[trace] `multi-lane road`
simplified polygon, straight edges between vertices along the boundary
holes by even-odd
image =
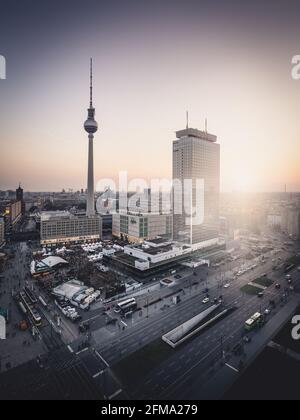
[[[284,288],[286,284],[284,273],[271,270],[274,263],[270,257],[265,264],[261,264],[254,270],[249,271],[232,282],[229,289],[221,288],[216,276],[212,274],[209,278],[210,298],[218,297],[221,293],[224,298],[224,305],[237,307],[236,311],[205,332],[193,338],[190,342],[176,350],[171,350],[157,366],[153,366],[148,374],[135,382],[129,377],[124,385],[132,398],[161,398],[176,397],[176,391],[182,382],[197,370],[197,375],[203,375],[203,383],[208,372],[217,360],[220,360],[222,354],[226,354],[235,344],[240,341],[244,331],[244,322],[257,311],[264,311],[269,305],[269,300],[275,300],[278,304],[277,309],[273,310],[270,316],[274,315],[280,306],[279,303],[282,297]],[[126,331],[116,334],[114,338],[98,345],[98,350],[109,365],[113,366],[120,360],[160,338],[163,333],[168,331],[205,309],[202,303],[203,287],[192,286],[191,295],[188,291],[188,285],[181,304],[151,314],[150,318],[142,319],[139,323],[129,327]],[[240,287],[257,278],[264,273],[269,273],[269,277],[283,285],[282,289],[277,290],[274,285],[265,291],[264,297],[260,299],[256,296],[241,294]],[[283,252],[280,257],[286,258],[293,253]],[[189,284],[189,279],[185,279],[184,283]]]

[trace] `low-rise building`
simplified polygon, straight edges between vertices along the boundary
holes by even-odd
[[[130,263],[137,270],[141,272],[146,271],[152,268],[165,265],[171,263],[175,263],[183,258],[185,258],[192,253],[192,248],[186,245],[166,240],[163,238],[157,238],[152,240],[125,246],[122,258],[119,253],[117,257],[118,258],[122,259],[124,263]]]
[[[41,244],[44,245],[75,243],[90,241],[97,241],[101,238],[102,224],[101,218],[97,215],[93,216],[77,215],[72,214],[66,211],[61,211],[57,212],[45,212],[41,213]]]

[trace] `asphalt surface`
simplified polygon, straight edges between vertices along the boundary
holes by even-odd
[[[135,384],[129,379],[124,385],[128,390],[131,398],[144,398],[148,399],[180,397],[180,386],[189,375],[193,375],[197,367],[197,375],[203,375],[203,381],[208,369],[220,360],[222,352],[231,349],[241,338],[244,333],[244,322],[257,311],[263,312],[269,305],[270,298],[277,301],[278,305],[271,315],[272,317],[280,308],[279,303],[283,293],[283,287],[287,285],[282,272],[271,271],[273,264],[271,257],[265,264],[261,264],[254,270],[249,272],[233,281],[229,289],[220,288],[218,280],[209,278],[210,298],[218,297],[222,293],[225,306],[236,306],[237,310],[212,328],[200,335],[195,337],[187,344],[175,351],[173,350],[167,360],[152,369],[150,373]],[[190,288],[186,288],[186,298],[178,305],[152,315],[149,319],[144,319],[122,332],[115,338],[101,345],[97,349],[110,366],[114,366],[117,362],[152,342],[163,334],[205,309],[202,303],[203,295],[203,287],[198,286],[198,291],[195,285],[189,297]],[[265,291],[264,297],[260,299],[256,296],[250,296],[241,293],[240,288],[264,273],[270,273],[269,277],[275,282],[279,281],[283,286],[281,290],[277,290],[274,285]],[[295,254],[293,253],[281,253],[281,257]],[[284,302],[288,303],[290,296]]]
[[[88,349],[78,345],[87,338],[78,334],[78,326],[61,316],[61,335],[57,334],[53,324],[57,309],[52,303],[46,311],[39,303],[38,307],[43,319],[43,326],[39,328],[39,339],[34,341],[29,332],[21,333],[13,326],[22,318],[11,297],[11,292],[23,287],[26,281],[32,284],[29,274],[30,250],[25,243],[15,245],[16,257],[10,261],[1,287],[0,306],[9,307],[11,322],[9,326],[9,338],[1,347],[0,367],[10,364],[7,368],[16,366],[45,353],[53,354],[62,351],[66,361],[61,361],[68,366],[73,364],[67,360],[77,360],[83,370],[84,382],[87,374],[96,387],[96,391],[91,391],[91,395],[101,395],[110,399],[125,398],[136,399],[178,399],[196,375],[203,385],[216,370],[222,358],[229,357],[232,347],[239,342],[244,334],[244,322],[256,312],[268,308],[270,299],[277,301],[277,306],[270,316],[274,316],[293,297],[293,293],[282,302],[283,289],[287,285],[283,271],[272,271],[273,262],[271,257],[263,264],[234,280],[232,270],[236,267],[241,267],[246,260],[237,260],[218,269],[199,269],[196,276],[189,274],[185,277],[176,281],[174,287],[162,288],[158,285],[137,295],[139,310],[130,318],[123,320],[119,318],[115,326],[105,324],[110,317],[116,317],[112,309],[106,318],[101,304],[93,311],[83,314],[85,320],[90,320],[90,336],[87,343]],[[230,315],[174,351],[161,340],[162,335],[207,308],[202,302],[205,288],[209,288],[209,294],[211,301],[222,294],[224,307],[236,307],[235,311]],[[120,363],[155,342],[166,347],[163,358],[144,375],[133,380],[130,374],[125,378],[118,374],[116,367]],[[268,272],[271,279],[282,284],[282,289],[278,290],[273,285],[266,290],[263,298],[243,294],[240,288],[261,275]],[[282,260],[296,254],[295,248],[279,253]],[[172,300],[172,295],[180,295],[181,302],[175,306]],[[222,285],[231,279],[231,285],[227,290]],[[24,338],[31,344],[24,347],[21,342]],[[148,304],[158,299],[161,300],[153,305]],[[36,294],[43,293],[38,289]]]

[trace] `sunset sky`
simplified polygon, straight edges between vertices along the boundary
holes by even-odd
[[[86,187],[88,141],[82,125],[87,115],[89,88],[89,57],[94,58],[94,102],[99,129],[94,139],[95,182],[102,178],[115,178],[120,170],[127,170],[130,177],[171,177],[172,142],[176,131],[185,127],[185,112],[189,110],[190,126],[204,129],[204,120],[208,118],[208,130],[217,135],[221,148],[221,185],[223,191],[282,191],[286,182],[289,191],[300,191],[300,82],[291,78],[291,58],[300,52],[300,1],[204,1],[184,0],[180,1],[78,0],[0,0],[0,54],[7,58],[7,80],[0,80],[0,189],[15,188],[20,180],[26,191],[54,191],[71,188],[78,189]]]

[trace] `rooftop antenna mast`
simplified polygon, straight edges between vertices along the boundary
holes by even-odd
[[[190,128],[189,127],[189,111],[186,111],[186,129]]]
[[[205,120],[205,133],[209,132],[207,130],[208,127],[206,126],[208,126],[207,117]]]
[[[91,57],[90,62],[90,108],[92,108],[92,101],[93,85],[93,72],[92,74],[93,70],[93,62]]]

